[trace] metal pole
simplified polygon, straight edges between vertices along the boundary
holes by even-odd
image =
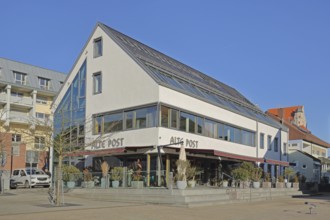
[[[159,157],[161,172],[163,169],[163,165],[162,158],[160,150],[161,146],[157,146],[158,154],[158,159]],[[163,175],[164,186],[167,187],[167,183],[166,180],[165,175]],[[160,176],[160,173],[159,174]]]

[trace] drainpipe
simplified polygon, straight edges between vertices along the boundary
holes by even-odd
[[[259,153],[259,148],[258,143],[260,143],[260,141],[258,141],[259,134],[258,125],[258,121],[256,121],[256,136],[255,140],[256,152],[256,156],[258,159]]]

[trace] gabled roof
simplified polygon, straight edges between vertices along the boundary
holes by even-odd
[[[288,127],[289,129],[289,140],[303,140],[307,141],[311,143],[317,144],[321,146],[326,148],[330,148],[330,144],[322,140],[316,136],[312,134],[309,130],[306,130],[292,123],[288,120],[282,119],[279,115],[275,115],[269,111],[265,112],[271,117],[280,122],[282,121],[284,125]]]
[[[239,114],[256,120],[277,128],[287,129],[285,127],[270,118],[261,110],[235,89],[204,74],[152,48],[101,23],[97,23],[98,26],[127,53],[159,84],[186,94],[210,103]]]
[[[321,160],[320,159],[313,156],[312,155],[300,150],[289,150],[293,152],[298,152],[306,156],[307,157],[311,158],[313,161],[316,161],[321,163]]]

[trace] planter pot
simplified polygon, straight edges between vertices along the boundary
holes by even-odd
[[[288,183],[285,183],[286,188],[291,188],[292,187],[292,183],[290,182],[286,182]]]
[[[228,181],[223,181],[222,184],[223,187],[228,187]]]
[[[240,188],[249,188],[250,182],[248,181],[240,181]]]
[[[144,187],[144,182],[142,181],[131,181],[131,186],[132,188],[141,189]]]
[[[293,188],[298,189],[299,189],[299,183],[293,183]]]
[[[75,181],[67,181],[66,185],[68,186],[66,187],[71,189],[75,187]]]
[[[260,182],[253,182],[253,188],[260,188]]]
[[[84,181],[83,183],[83,187],[86,188],[94,188],[95,184],[94,185],[94,181]]]
[[[176,184],[178,189],[182,190],[186,188],[187,186],[187,182],[185,181],[177,181]]]
[[[271,182],[263,182],[262,187],[265,188],[271,188]]]
[[[118,188],[119,186],[119,181],[115,180],[116,181],[112,181],[112,187],[114,188]]]
[[[188,187],[193,188],[196,186],[196,181],[194,180],[189,180],[188,183]]]
[[[101,188],[108,188],[109,186],[109,178],[107,177],[102,177],[101,180]]]
[[[276,188],[284,188],[284,183],[282,182],[276,182]]]

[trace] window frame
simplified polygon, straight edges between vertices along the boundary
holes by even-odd
[[[97,37],[99,38],[95,38],[93,41],[93,56],[94,58],[101,57],[103,54],[103,41],[102,37]],[[100,46],[99,44],[100,42]],[[101,47],[98,47],[99,46]]]
[[[264,149],[265,147],[265,134],[264,133],[260,133],[259,138],[259,145],[260,149]]]
[[[272,149],[272,137],[273,136],[269,135],[267,137],[267,147],[268,151],[271,151]]]
[[[96,95],[102,93],[102,72],[100,71],[93,74],[93,95]],[[99,86],[96,86],[97,85]]]
[[[45,90],[49,90],[50,88],[50,79],[42,77],[38,77],[38,80],[39,88]],[[43,85],[42,82],[45,82],[46,85]]]
[[[17,84],[22,85],[26,85],[27,79],[27,74],[25,73],[18,72],[14,71],[13,74],[14,72],[14,83]],[[17,79],[17,77],[18,75],[22,77],[22,79]]]

